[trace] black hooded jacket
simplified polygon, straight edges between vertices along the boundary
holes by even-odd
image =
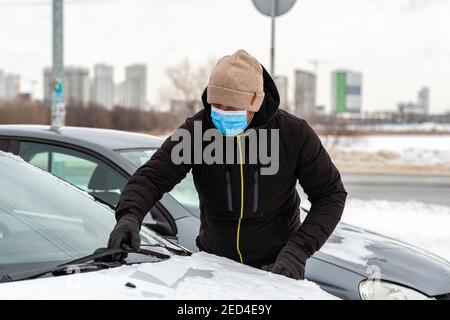
[[[116,209],[117,220],[129,211],[136,213],[141,220],[154,204],[184,178],[191,169],[199,196],[201,216],[201,225],[197,243],[200,250],[229,258],[259,268],[264,265],[274,262],[278,254],[289,239],[295,238],[295,242],[301,245],[307,256],[311,255],[321,247],[334,230],[342,215],[347,194],[341,181],[340,175],[313,129],[304,121],[279,108],[279,95],[273,80],[264,68],[263,73],[265,97],[260,109],[254,116],[245,132],[237,137],[228,137],[223,139],[234,139],[234,158],[249,159],[249,137],[245,134],[253,129],[257,133],[264,129],[279,129],[279,169],[275,175],[262,175],[260,160],[256,163],[214,164],[173,164],[171,157],[172,148],[178,143],[169,137],[147,163],[138,169],[124,189]],[[211,107],[206,101],[206,88],[202,96],[204,109],[187,119],[181,127],[194,134],[194,121],[201,121],[203,132],[214,127],[210,115]],[[309,214],[301,224],[299,214],[300,198],[296,190],[297,180],[302,186],[312,205]],[[202,142],[204,147],[210,142]]]

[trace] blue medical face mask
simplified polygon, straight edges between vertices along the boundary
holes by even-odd
[[[225,111],[211,106],[211,117],[213,122],[215,126],[223,135],[230,136],[236,135],[244,131],[247,126],[247,113],[245,110],[241,111]]]

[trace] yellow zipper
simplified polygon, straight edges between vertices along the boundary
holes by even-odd
[[[238,254],[239,254],[240,262],[244,264],[240,248],[240,233],[241,221],[243,217],[244,207],[244,182],[242,154],[241,144],[240,140],[240,136],[237,136],[237,140],[239,148],[240,165],[241,195],[240,218],[239,216],[238,224],[236,242],[236,246]]]

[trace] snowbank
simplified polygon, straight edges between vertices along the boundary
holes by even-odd
[[[367,136],[339,137],[338,140],[324,138],[324,143],[330,152],[338,168],[347,173],[392,173],[415,174],[439,174],[450,175],[450,135],[381,135],[377,136]],[[334,141],[332,146],[326,144],[328,140]]]
[[[360,130],[368,130],[390,132],[435,132],[446,133],[450,132],[450,124],[446,123],[441,123],[425,122],[427,123],[409,124],[388,124],[366,125],[361,125],[349,126],[349,129]]]

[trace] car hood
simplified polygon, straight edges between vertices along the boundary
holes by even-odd
[[[377,278],[378,274],[382,280],[394,282],[417,290],[429,296],[436,296],[450,293],[450,263],[444,259],[413,246],[391,238],[356,227],[341,223],[327,242],[313,257],[335,264],[369,278]]]
[[[167,260],[161,262],[130,265],[100,271],[0,284],[0,299],[338,299],[321,289],[314,283],[306,280],[298,281],[243,265],[230,260],[201,252],[187,256],[174,256]],[[135,288],[125,285],[128,283],[134,284]]]

